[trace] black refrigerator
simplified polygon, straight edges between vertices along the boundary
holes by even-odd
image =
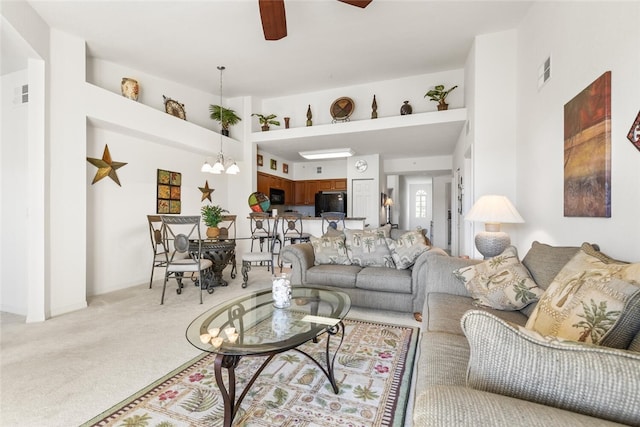
[[[346,214],[347,210],[347,194],[344,192],[318,192],[315,196],[315,216],[320,217],[322,212],[342,212]]]

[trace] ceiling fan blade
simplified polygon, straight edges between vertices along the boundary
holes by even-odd
[[[278,40],[287,36],[286,20],[284,0],[259,0],[259,4],[260,12],[264,35],[266,40]]]
[[[344,3],[345,3],[362,8],[366,8],[371,2],[373,0],[338,0],[340,1]]]

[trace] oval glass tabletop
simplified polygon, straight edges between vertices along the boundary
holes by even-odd
[[[244,295],[212,308],[197,317],[188,327],[186,333],[187,340],[198,349],[214,353],[232,356],[257,355],[270,353],[294,348],[333,328],[344,319],[351,306],[351,300],[347,294],[338,290],[319,287],[309,287],[293,286],[291,307],[283,309],[273,307],[272,294],[270,289]]]

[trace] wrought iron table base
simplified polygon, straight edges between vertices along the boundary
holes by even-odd
[[[214,369],[216,382],[221,392],[223,398],[224,414],[224,427],[231,427],[232,423],[243,400],[257,378],[275,356],[288,350],[289,349],[272,352],[267,355],[269,356],[251,378],[245,387],[238,399],[236,401],[236,387],[235,370],[242,356],[235,356],[218,354],[215,359],[214,364]],[[316,364],[322,371],[330,382],[336,395],[339,391],[334,372],[335,359],[343,341],[344,337],[344,323],[341,321],[327,330],[327,338],[325,354],[327,365],[326,367],[322,366],[317,360],[307,353],[297,348],[292,349],[304,355]],[[330,356],[330,340],[331,336],[337,335],[341,330],[340,341],[331,358]],[[226,368],[228,375],[228,389],[224,383],[222,373],[222,368]],[[316,337],[312,341],[317,342]]]

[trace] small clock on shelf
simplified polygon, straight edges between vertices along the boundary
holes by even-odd
[[[185,106],[177,101],[167,97],[163,95],[164,102],[166,114],[167,113],[181,119],[186,120]]]
[[[359,160],[355,163],[355,167],[356,171],[361,172],[363,172],[367,170],[368,166],[367,162],[364,160]]]

